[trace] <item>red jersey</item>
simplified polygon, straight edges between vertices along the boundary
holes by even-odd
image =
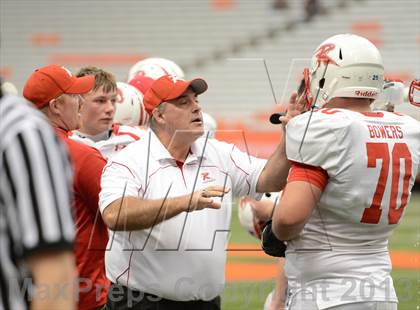
[[[82,144],[69,139],[66,131],[60,128],[56,128],[57,135],[66,143],[73,164],[74,176],[73,184],[76,233],[75,246],[74,250],[76,258],[76,262],[79,275],[79,296],[78,309],[90,309],[99,307],[105,304],[107,291],[109,285],[109,281],[106,277],[104,265],[104,253],[108,240],[108,235],[107,228],[103,221],[98,208],[98,197],[100,190],[100,183],[102,171],[106,161],[96,149]]]

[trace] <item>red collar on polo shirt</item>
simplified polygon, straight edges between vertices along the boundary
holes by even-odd
[[[182,170],[184,163],[184,162],[176,160],[176,163],[178,167]]]

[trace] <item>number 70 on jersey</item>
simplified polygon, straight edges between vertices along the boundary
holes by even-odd
[[[395,143],[391,151],[387,143],[366,142],[367,158],[367,168],[377,168],[378,159],[382,161],[381,167],[378,180],[372,202],[369,208],[365,208],[363,215],[361,219],[361,223],[375,224],[379,223],[382,212],[381,206],[389,175],[391,175],[391,189],[389,203],[388,224],[398,224],[408,200],[409,187],[410,179],[412,175],[412,157],[407,145],[404,143]],[[402,190],[400,203],[397,202],[400,185],[400,179],[401,161],[404,161],[404,173],[402,179]]]

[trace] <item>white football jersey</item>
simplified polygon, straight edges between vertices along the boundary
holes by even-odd
[[[375,112],[361,113],[343,109],[321,109],[311,114],[308,112],[293,119],[288,123],[286,145],[288,158],[293,161],[322,168],[327,172],[329,179],[318,204],[299,237],[288,243],[286,271],[292,291],[304,289],[316,290],[315,296],[320,309],[344,303],[372,300],[397,301],[390,274],[391,266],[387,245],[389,237],[403,217],[418,170],[420,153],[420,123],[410,117],[390,112]]]
[[[107,159],[114,157],[120,150],[124,148],[129,144],[140,139],[143,134],[146,131],[137,127],[127,126],[114,124],[109,132],[99,140],[98,139],[94,139],[77,131],[73,131],[73,132],[70,138],[81,143],[94,147],[100,151],[103,156]]]

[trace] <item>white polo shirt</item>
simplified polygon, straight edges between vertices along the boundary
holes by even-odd
[[[175,197],[185,195],[212,185],[224,185],[232,190],[223,197],[221,209],[206,209],[189,213],[184,212],[149,229],[127,232],[111,232],[107,251],[105,256],[107,277],[112,281],[133,289],[157,295],[167,299],[184,301],[193,300],[210,300],[221,294],[224,288],[224,270],[226,259],[226,250],[231,218],[232,196],[250,195],[258,200],[262,195],[256,193],[257,181],[266,161],[262,159],[258,159],[238,150],[234,145],[211,139],[200,138],[191,147],[191,151],[181,170],[154,133],[149,129],[140,140],[130,144],[113,158],[104,169],[101,182],[100,207],[101,213],[112,202],[122,197],[126,185],[125,196],[133,196],[145,199],[161,199],[165,197]]]

